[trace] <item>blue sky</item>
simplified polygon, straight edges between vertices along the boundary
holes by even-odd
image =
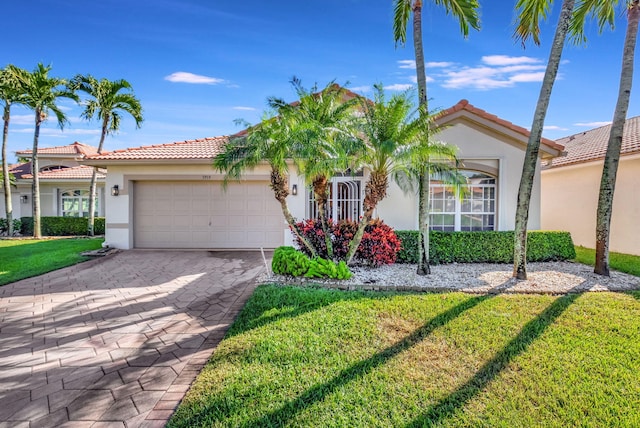
[[[143,106],[145,119],[141,129],[135,129],[132,119],[123,121],[120,132],[107,138],[105,150],[164,143],[233,133],[239,130],[233,119],[241,118],[253,123],[260,120],[268,95],[294,100],[289,80],[295,74],[307,88],[316,83],[321,87],[333,80],[367,96],[373,83],[383,83],[390,91],[404,89],[416,84],[411,39],[406,46],[395,46],[392,35],[392,0],[229,1],[193,0],[20,0],[4,4],[3,45],[1,66],[11,63],[31,71],[38,62],[53,65],[51,75],[70,78],[78,73],[130,81]],[[512,39],[515,1],[481,1],[482,30],[464,39],[455,20],[426,0],[423,14],[424,40],[431,108],[448,108],[464,98],[476,106],[526,128],[530,126],[561,1],[555,1],[552,18],[542,28],[542,45],[523,47]],[[587,46],[566,46],[547,117],[545,136],[553,139],[590,129],[611,120],[616,100],[626,19],[620,12],[615,30],[599,35],[594,24],[589,24]],[[79,142],[98,145],[100,124],[79,119],[80,108],[71,101],[61,103],[71,122],[61,132],[50,119],[41,130],[41,148]],[[13,108],[9,144],[9,152],[32,147],[33,114],[25,109]],[[640,114],[637,97],[632,93],[629,117]]]

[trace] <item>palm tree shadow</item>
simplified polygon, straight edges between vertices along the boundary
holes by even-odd
[[[409,423],[405,427],[420,427],[436,425],[452,416],[474,397],[480,393],[483,389],[503,371],[514,358],[525,352],[532,343],[543,334],[546,329],[581,295],[577,293],[570,293],[558,298],[541,313],[525,325],[517,336],[510,341],[497,355],[476,372],[474,376],[456,390],[432,406],[424,413]]]
[[[394,294],[385,292],[373,294],[365,291],[356,291],[347,293],[337,290],[324,289],[320,287],[278,286],[281,292],[273,294],[273,285],[266,284],[257,287],[249,300],[224,338],[230,338],[284,319],[295,318],[341,301],[365,299],[378,299],[388,298]],[[315,298],[310,300],[307,295],[312,291],[316,297],[318,291],[324,293],[321,299]],[[269,297],[269,301],[262,299],[263,295]]]
[[[481,295],[470,298],[439,314],[417,329],[400,341],[365,360],[359,362],[342,371],[331,379],[324,383],[315,385],[296,398],[287,402],[279,408],[246,425],[252,427],[277,426],[282,420],[289,420],[302,410],[309,407],[312,403],[320,401],[340,387],[352,381],[365,375],[421,341],[436,329],[445,325],[463,313],[493,296],[489,295]]]

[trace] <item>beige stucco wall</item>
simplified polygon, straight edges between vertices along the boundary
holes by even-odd
[[[602,161],[569,166],[542,171],[542,228],[553,230],[569,230],[575,244],[595,249],[595,235],[596,213],[602,168]],[[638,181],[640,170],[640,156],[622,157],[619,167],[616,184],[612,217],[610,244],[611,251],[640,255],[640,187]]]
[[[496,222],[498,230],[514,230],[516,203],[524,156],[524,148],[507,136],[502,136],[470,123],[458,123],[445,129],[436,138],[459,147],[458,157],[463,161],[465,168],[484,171],[497,177],[497,203],[498,209]],[[418,225],[417,214],[417,196],[415,192],[404,194],[395,183],[389,187],[388,197],[379,204],[376,214],[386,222],[396,229],[417,229]],[[537,173],[532,192],[528,229],[540,229],[540,174]]]
[[[41,212],[41,216],[57,216],[61,215],[60,206],[60,193],[69,190],[89,190],[89,182],[85,181],[69,181],[65,182],[48,183],[46,182],[40,182]],[[31,185],[21,183],[12,189],[12,205],[14,218],[25,217],[32,217],[32,194]],[[97,183],[97,190],[99,201],[99,216],[104,215],[105,200],[104,195],[104,183]],[[0,217],[5,217],[5,210],[4,193],[0,191]],[[20,197],[24,195],[27,196],[27,203],[21,203]]]

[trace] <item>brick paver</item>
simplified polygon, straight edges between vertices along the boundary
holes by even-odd
[[[255,278],[264,268],[261,255],[253,252],[155,251],[132,250],[0,287],[0,427],[152,427],[164,425],[255,287]]]

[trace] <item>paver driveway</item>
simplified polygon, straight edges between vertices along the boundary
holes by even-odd
[[[134,251],[125,252],[0,287],[0,427],[148,427],[163,426],[255,287],[255,278],[265,268],[260,253],[247,252],[165,251]]]

